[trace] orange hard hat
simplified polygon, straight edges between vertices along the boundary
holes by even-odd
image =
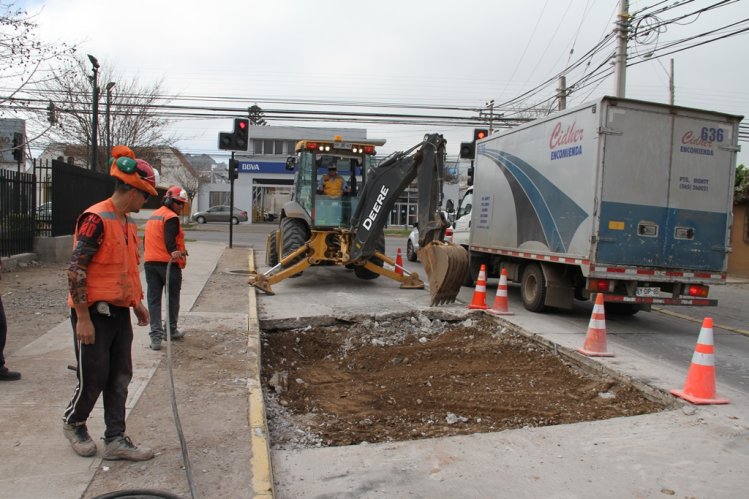
[[[156,187],[156,172],[149,163],[141,159],[136,159],[132,150],[126,146],[119,145],[112,148],[112,161],[110,169],[110,175],[129,185],[154,196],[158,194]]]
[[[187,194],[185,190],[181,187],[177,185],[169,187],[165,194],[165,198],[169,198],[175,201],[183,203],[187,203]]]

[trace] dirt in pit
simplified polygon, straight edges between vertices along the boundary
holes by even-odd
[[[617,380],[589,374],[527,338],[503,328],[489,318],[469,318],[455,324],[417,315],[378,322],[369,319],[357,324],[270,332],[263,335],[263,379],[271,441],[276,449],[397,441],[497,431],[506,429],[564,424],[657,412],[664,407],[646,398],[634,387]]]

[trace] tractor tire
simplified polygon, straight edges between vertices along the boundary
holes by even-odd
[[[266,265],[269,267],[273,267],[278,264],[279,260],[278,247],[277,240],[278,230],[273,230],[268,237],[268,247],[266,257]]]
[[[280,226],[282,249],[282,258],[284,258],[298,249],[306,243],[310,236],[306,225],[303,220],[296,218],[284,218],[281,222]],[[300,261],[303,257],[298,257],[283,268],[287,268]],[[297,277],[301,275],[301,272],[291,277]]]
[[[524,268],[521,281],[521,297],[525,308],[530,311],[535,312],[540,312],[544,311],[546,307],[544,303],[547,290],[547,286],[544,274],[539,264],[531,263]]]
[[[370,280],[378,278],[381,275],[363,267],[359,266],[355,266],[354,271],[355,275],[360,279],[366,280]],[[385,238],[383,232],[378,239],[376,245],[377,251],[384,254],[385,252]],[[384,263],[381,259],[372,257],[370,261],[376,265],[382,267]]]

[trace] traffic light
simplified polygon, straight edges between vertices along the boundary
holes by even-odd
[[[56,108],[53,102],[51,100],[47,108],[48,112],[48,122],[52,125],[56,124],[57,122],[57,115]]]
[[[220,150],[247,151],[248,143],[249,123],[249,119],[238,119],[240,118],[234,120],[234,130],[232,133],[226,132],[220,132],[218,145]]]
[[[24,143],[23,134],[18,132],[14,132],[12,144],[12,153],[13,157],[18,163],[22,163],[24,160]]]
[[[235,143],[236,149],[246,151],[248,143],[249,123],[249,119],[234,119],[234,133]]]
[[[473,138],[474,142],[481,139],[488,137],[489,133],[490,132],[486,129],[474,129]]]
[[[459,155],[461,159],[475,159],[475,142],[462,142],[460,146],[460,153]]]
[[[234,159],[229,159],[229,178],[232,182],[237,179],[238,179],[238,160]]]

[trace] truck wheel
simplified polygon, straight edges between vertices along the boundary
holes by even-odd
[[[417,254],[415,250],[414,249],[413,244],[410,239],[409,241],[408,239],[407,244],[406,253],[408,261],[414,262],[417,261]]]
[[[523,271],[521,282],[521,295],[524,307],[528,310],[534,312],[541,312],[546,308],[544,304],[547,290],[545,277],[541,268],[538,264],[533,263],[527,265]]]
[[[355,275],[360,279],[366,280],[370,280],[378,278],[381,275],[363,267],[359,266],[355,266],[354,271]],[[376,246],[376,249],[381,253],[385,254],[385,238],[383,232],[378,239]],[[376,265],[382,267],[384,262],[378,258],[371,258],[370,261]]]
[[[278,264],[279,260],[277,240],[278,230],[273,230],[268,237],[268,242],[266,256],[266,266],[272,267]]]
[[[282,256],[285,257],[295,251],[306,243],[309,238],[309,236],[305,222],[297,218],[284,218],[280,224],[282,248]],[[289,267],[301,260],[303,257],[300,256],[288,264],[285,268]],[[301,272],[291,277],[297,277],[301,275]]]
[[[468,271],[465,276],[462,285],[469,287],[475,286],[480,270],[481,265],[484,261],[478,254],[468,251],[469,259]]]

